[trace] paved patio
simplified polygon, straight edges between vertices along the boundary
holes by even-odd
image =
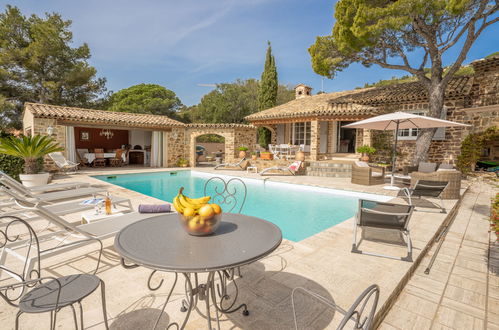
[[[426,267],[427,261],[422,254],[448,215],[430,212],[415,212],[410,225],[415,260],[423,259],[422,266],[416,269],[417,264],[350,253],[353,223],[351,219],[297,243],[285,240],[276,252],[262,260],[242,269],[243,277],[237,280],[240,288],[239,301],[247,303],[251,314],[246,317],[237,312],[222,318],[221,328],[268,329],[288,329],[293,327],[290,296],[293,288],[300,286],[310,289],[334,301],[341,306],[348,307],[360,292],[373,283],[377,283],[381,289],[379,310],[381,315],[389,309],[411,273],[416,272],[407,287],[419,287],[412,282],[418,278],[421,267]],[[147,289],[146,282],[151,271],[141,268],[126,270],[120,266],[118,256],[112,247],[114,239],[108,239],[104,241],[105,255],[98,274],[106,283],[108,318],[113,329],[134,329],[151,327],[172,281],[172,274],[163,274],[157,277],[166,279],[163,288],[153,293]],[[90,270],[95,264],[95,247],[88,246],[44,261],[45,275],[58,275]],[[299,296],[298,306],[300,327],[317,329],[335,328],[342,316],[326,309],[323,305]],[[381,186],[369,187],[350,184],[349,179],[302,177],[273,177],[267,180],[297,183],[374,193],[387,193]],[[457,248],[452,240],[460,233],[474,243],[460,245],[464,255],[473,255],[475,242],[483,248],[486,244],[480,235],[485,235],[483,230],[474,224],[464,235],[466,225],[461,225],[448,235],[449,247],[442,248],[438,258],[443,258]],[[85,180],[93,184],[107,186],[113,195],[126,196],[132,199],[134,207],[141,203],[159,202],[153,198],[96,180],[86,175],[97,173],[92,170],[56,181],[71,180],[77,181]],[[94,294],[84,301],[86,328],[103,329],[99,294]],[[488,194],[492,194],[492,187],[481,184],[477,187],[489,187],[488,192],[477,194],[475,187],[469,192],[454,225],[460,224],[460,218],[466,219],[466,213],[474,196],[480,196],[480,216],[485,218]],[[184,316],[179,307],[183,296],[183,282],[175,288],[172,302],[167,308],[162,324],[172,320],[179,321]],[[453,286],[463,290],[471,282],[458,280],[467,276],[465,269],[485,264],[485,259],[475,260],[476,266],[470,260],[467,268],[464,260],[452,263],[455,270]],[[362,249],[403,256],[406,252],[404,247],[378,242],[363,241]],[[459,321],[460,314],[452,318],[445,308],[449,308],[448,300],[459,300],[459,293],[450,290],[439,302],[439,316],[435,322],[447,325],[445,317]],[[22,328],[39,328],[44,321],[48,325],[48,315],[27,315],[22,317]],[[15,310],[1,301],[0,306],[0,324],[14,325]],[[58,326],[63,329],[72,327],[72,316],[70,310],[63,310],[59,313]],[[206,319],[194,312],[188,324],[187,329],[206,328]],[[381,327],[401,327],[390,320],[397,319],[397,312],[390,312]],[[438,259],[429,277],[437,276],[446,265]],[[108,170],[113,174],[130,172],[151,171],[151,169],[126,169]],[[263,179],[258,175],[241,172],[223,171],[223,173]],[[406,288],[392,311],[400,307],[408,293]],[[406,301],[419,306],[418,295],[410,295]],[[481,276],[497,286],[499,282],[497,276]],[[497,301],[497,292],[490,297],[496,297],[487,305],[493,308]],[[493,314],[489,313],[482,320],[493,323]],[[456,205],[456,201],[446,201],[448,211]],[[78,216],[71,216],[70,220],[79,221]],[[99,170],[99,174],[106,174],[104,170]],[[406,305],[407,310],[417,312]]]

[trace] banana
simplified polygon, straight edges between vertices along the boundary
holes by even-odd
[[[173,204],[178,213],[183,213],[184,209],[184,207],[180,204],[178,196],[175,196],[173,200]]]
[[[199,205],[206,204],[210,201],[211,197],[212,196],[206,196],[199,198],[193,199],[188,197],[184,195],[186,201],[193,205]]]
[[[183,194],[183,187],[181,187],[178,194],[173,200],[173,204],[177,211],[181,213],[183,213],[184,209],[187,208],[191,208],[195,210],[199,209],[203,205],[208,203],[211,198],[210,196],[206,196],[199,198],[193,199],[188,197]]]

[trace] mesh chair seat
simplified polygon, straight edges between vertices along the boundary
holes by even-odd
[[[80,301],[95,291],[99,286],[101,281],[97,276],[89,274],[78,274],[61,277],[57,279],[61,286],[59,301],[57,308],[62,308]],[[21,298],[19,303],[19,307],[22,312],[31,313],[41,313],[55,310],[59,285],[55,279],[36,287]]]

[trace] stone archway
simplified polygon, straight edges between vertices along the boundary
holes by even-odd
[[[233,157],[234,152],[234,148],[229,145],[228,141],[231,140],[233,141],[233,133],[227,132],[221,133],[223,132],[212,132],[208,133],[202,132],[191,132],[190,136],[189,151],[189,162],[191,167],[195,167],[197,165],[196,162],[197,157],[196,156],[196,152],[197,138],[201,136],[208,135],[215,135],[220,136],[224,138],[224,152],[227,162],[234,158]]]

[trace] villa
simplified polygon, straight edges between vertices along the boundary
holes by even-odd
[[[310,160],[320,160],[334,156],[345,156],[356,152],[356,148],[362,145],[371,145],[373,132],[356,129],[343,128],[346,124],[387,112],[402,111],[424,115],[428,107],[428,94],[419,82],[411,82],[380,87],[356,89],[349,91],[311,95],[311,88],[302,84],[296,86],[296,100],[248,116],[245,118],[255,126],[268,128],[272,133],[272,144],[282,144],[305,145],[305,151],[310,152]],[[446,91],[445,106],[442,119],[471,124],[473,132],[481,132],[489,127],[499,125],[499,56],[488,59],[477,60],[471,63],[475,73],[471,76],[459,76],[452,79]],[[429,157],[430,161],[454,164],[459,153],[461,142],[467,131],[459,129],[442,128],[437,130],[430,149]],[[418,129],[408,129],[399,131],[400,148],[404,158],[398,165],[408,165],[414,150],[414,142],[417,137]]]
[[[491,199],[498,201],[496,173],[482,171],[466,178],[454,167],[464,136],[499,125],[499,56],[472,62],[474,75],[455,77],[447,88],[442,119],[471,125],[467,127],[438,128],[431,146],[429,160],[409,175],[410,182],[399,182],[387,187],[384,167],[374,182],[353,181],[353,165],[370,174],[384,165],[359,162],[357,147],[375,145],[379,133],[373,130],[345,128],[347,124],[397,111],[425,115],[429,97],[418,82],[313,95],[310,87],[302,84],[295,87],[295,100],[245,117],[250,124],[186,124],[161,115],[127,113],[26,102],[23,115],[23,132],[27,137],[50,136],[64,151],[47,153],[45,164],[53,179],[50,184],[28,187],[0,171],[0,294],[0,328],[12,328],[20,320],[21,328],[59,327],[65,328],[120,329],[319,329],[342,328],[343,323],[365,329],[499,329],[499,245],[490,223]],[[240,147],[267,154],[256,145],[259,126],[271,130],[271,146],[299,147],[307,167],[306,175],[262,175],[262,167],[303,163],[275,153],[276,160],[242,158]],[[224,144],[216,147],[226,163],[249,162],[250,168],[220,165],[224,170],[198,164],[198,138],[205,135],[223,136]],[[399,131],[401,153],[397,167],[409,165],[419,129],[411,128]],[[499,141],[492,141],[483,154],[483,159],[499,160]],[[62,170],[56,159],[63,158],[74,171]],[[28,294],[2,294],[15,288],[27,289]],[[23,226],[29,230],[27,235],[9,232]],[[38,285],[24,286],[23,280],[34,277]],[[321,172],[315,169],[328,166],[341,172]],[[42,283],[37,278],[41,275],[59,279]],[[11,264],[21,269],[18,273],[11,270]],[[438,120],[419,116],[422,121]]]

